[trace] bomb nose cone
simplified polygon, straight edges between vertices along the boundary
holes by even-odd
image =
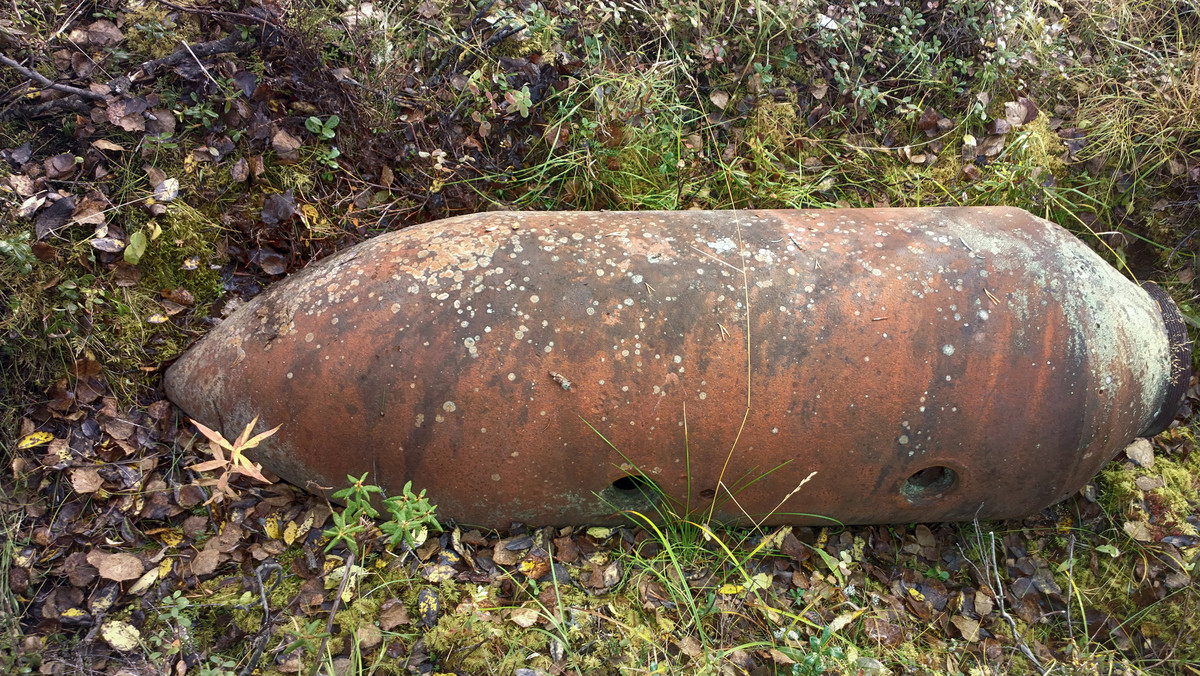
[[[1184,317],[1176,304],[1167,292],[1152,282],[1143,282],[1141,286],[1157,304],[1160,310],[1164,330],[1170,345],[1170,376],[1166,386],[1161,409],[1148,427],[1140,432],[1137,436],[1148,437],[1156,435],[1166,430],[1177,415],[1182,405],[1191,381],[1192,373],[1191,362],[1193,345],[1189,338]]]

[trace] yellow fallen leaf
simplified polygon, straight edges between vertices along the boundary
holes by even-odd
[[[829,623],[828,627],[829,633],[835,633],[841,630],[865,611],[864,610],[846,612],[836,617]]]
[[[141,594],[159,579],[160,571],[159,567],[154,567],[144,573],[129,589],[127,593],[132,596],[137,596]]]
[[[281,534],[280,529],[280,517],[275,513],[268,515],[264,522],[264,533],[268,538],[275,539],[279,539]]]
[[[427,627],[432,627],[437,621],[438,617],[441,613],[441,602],[436,592],[429,588],[423,588],[418,595],[418,611],[422,618],[422,620]]]
[[[38,431],[30,434],[21,439],[17,448],[21,450],[32,448],[48,443],[54,439],[53,434],[45,431]]]
[[[752,590],[767,589],[771,587],[772,577],[769,573],[759,573],[752,577],[750,587]]]
[[[335,555],[327,556],[323,564],[323,571],[327,577],[326,581],[327,588],[332,588],[331,585],[332,579],[328,576],[332,575],[334,571],[342,567],[344,560],[340,557]]]
[[[183,541],[183,535],[180,531],[173,529],[167,529],[158,534],[164,544],[169,547],[174,547]]]
[[[310,510],[301,522],[292,521],[288,523],[284,530],[283,537],[285,544],[290,545],[298,539],[303,538],[313,526],[314,516]]]
[[[102,625],[100,633],[103,639],[113,648],[120,651],[132,651],[140,645],[140,633],[133,625],[117,620],[109,620]]]

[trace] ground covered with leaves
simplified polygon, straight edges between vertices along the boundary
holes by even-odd
[[[227,439],[187,421],[161,394],[162,369],[214,324],[282,276],[374,234],[456,214],[498,209],[686,209],[1009,204],[1066,225],[1130,277],[1158,281],[1198,327],[1194,289],[1200,222],[1200,14],[1189,0],[775,2],[351,0],[12,1],[0,18],[0,438],[7,470],[0,491],[0,669],[7,673],[428,673],[495,674],[660,673],[1200,673],[1200,470],[1194,384],[1177,424],[1155,439],[1136,441],[1075,497],[1020,522],[730,530],[680,517],[613,528],[554,528],[520,523],[499,534],[453,524],[415,489],[374,512],[367,476],[334,501],[273,481],[252,463],[254,438]]]

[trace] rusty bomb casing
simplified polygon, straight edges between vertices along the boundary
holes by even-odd
[[[1007,518],[1028,515],[1075,492],[1133,437],[1162,431],[1173,418],[1189,379],[1190,348],[1178,311],[1164,292],[1134,285],[1059,226],[1012,207],[795,211],[575,213],[483,213],[430,223],[368,240],[278,283],[217,326],[166,372],[166,392],[187,414],[232,438],[256,415],[261,429],[283,427],[250,455],[293,484],[343,487],[348,474],[366,473],[393,495],[410,479],[438,505],[440,518],[499,528],[513,521],[547,525],[612,522],[623,508],[650,510],[663,498],[693,510],[714,510],[716,520],[743,521],[772,514],[767,523],[873,523]]]

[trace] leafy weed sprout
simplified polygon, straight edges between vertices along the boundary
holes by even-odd
[[[215,502],[219,503],[227,499],[235,499],[238,495],[237,490],[230,486],[230,482],[238,476],[243,475],[265,484],[272,483],[262,473],[261,465],[252,461],[244,455],[245,451],[251,449],[280,430],[279,426],[257,435],[251,436],[258,421],[257,415],[233,442],[228,441],[220,432],[213,430],[194,420],[190,421],[209,441],[209,449],[214,459],[189,466],[188,469],[200,472],[219,471],[219,476],[214,479],[206,479],[200,484],[214,486],[214,492],[206,504]],[[223,453],[227,450],[230,454],[228,458]]]
[[[436,506],[430,503],[423,488],[419,493],[413,493],[411,480],[404,485],[401,494],[385,498],[381,501],[390,518],[375,523],[381,514],[372,504],[372,497],[382,494],[383,490],[378,486],[367,483],[368,472],[360,477],[348,476],[349,486],[333,494],[334,499],[344,502],[345,508],[332,514],[334,525],[324,533],[329,540],[325,549],[327,553],[341,543],[354,553],[359,554],[359,539],[367,530],[367,525],[371,524],[386,536],[389,547],[394,548],[402,544],[409,549],[414,548],[426,539],[429,529],[443,530],[435,517]]]

